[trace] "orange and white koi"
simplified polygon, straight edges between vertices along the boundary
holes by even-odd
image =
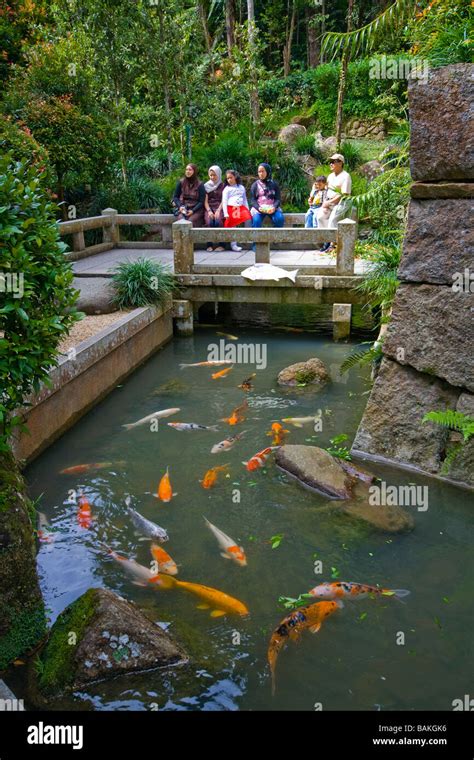
[[[111,556],[130,577],[134,579],[132,583],[138,586],[147,587],[149,582],[156,574],[150,569],[132,560],[121,556],[109,547],[105,545],[103,545]]]
[[[217,466],[208,470],[205,474],[203,480],[200,482],[203,488],[209,489],[215,485],[217,481],[218,473],[226,470],[229,466],[228,464],[221,466]]]
[[[220,453],[224,451],[229,451],[233,447],[235,443],[243,437],[247,431],[242,431],[242,432],[234,436],[229,437],[218,443],[214,445],[211,449],[212,454]]]
[[[156,497],[165,503],[170,502],[172,498],[179,494],[173,492],[169,476],[169,467],[167,467],[166,471],[160,481],[157,492]]]
[[[233,368],[233,366],[232,366],[218,372],[212,374],[211,377],[213,379],[219,379],[227,376],[227,375]]]
[[[267,655],[268,662],[270,667],[272,682],[272,694],[274,694],[276,682],[275,677],[276,661],[280,651],[284,648],[287,642],[291,640],[296,642],[299,638],[303,630],[308,629],[313,633],[317,633],[320,629],[322,622],[339,608],[339,604],[333,600],[326,602],[318,602],[295,610],[283,619],[273,633],[270,640]]]
[[[37,535],[40,542],[45,543],[51,543],[55,538],[50,534],[49,530],[50,526],[49,522],[45,514],[39,511],[38,512],[38,526]]]
[[[365,598],[372,595],[385,596],[392,596],[401,599],[409,595],[410,591],[403,589],[388,589],[352,582],[325,582],[311,589],[308,593],[318,599],[331,600],[353,600]]]
[[[167,552],[161,547],[156,544],[152,543],[150,549],[151,549],[151,553],[154,559],[158,564],[159,572],[164,573],[170,575],[174,575],[178,574],[178,569],[176,564]]]
[[[235,541],[226,534],[211,523],[204,516],[204,519],[208,527],[216,538],[219,546],[222,551],[220,553],[223,558],[232,560],[241,566],[247,566],[247,561],[243,548],[238,546]]]
[[[242,382],[238,387],[244,391],[248,391],[252,390],[252,387],[251,380],[256,376],[256,372],[251,375],[242,381]]]
[[[181,369],[193,367],[215,367],[224,365],[233,364],[234,362],[230,360],[224,360],[220,361],[215,360],[211,361],[206,361],[190,364],[182,363],[178,365]]]
[[[248,409],[248,402],[245,400],[243,404],[235,408],[232,413],[230,417],[220,420],[227,423],[230,425],[235,425],[245,420],[244,412]]]
[[[124,467],[126,464],[126,462],[121,461],[119,462],[104,462],[81,464],[66,468],[62,470],[59,474],[64,475],[69,475],[82,474],[90,471],[103,469],[111,467]]]
[[[87,498],[82,494],[80,494],[79,499],[79,508],[77,516],[78,522],[82,528],[89,529],[91,526],[93,518],[92,515],[91,505]]]
[[[185,591],[194,595],[201,599],[203,603],[197,605],[198,609],[211,609],[210,617],[219,617],[228,614],[237,614],[243,616],[247,616],[249,611],[245,604],[227,594],[216,589],[199,584],[184,581],[180,581],[173,577],[168,575],[159,574],[151,578],[149,582],[158,584],[162,589],[177,589]]]
[[[254,455],[251,459],[246,462],[242,462],[246,467],[247,471],[254,471],[264,466],[267,460],[273,451],[279,448],[279,446],[272,446],[266,448],[259,452]]]
[[[280,446],[284,441],[284,436],[291,431],[284,429],[282,425],[278,422],[274,422],[271,427],[271,431],[267,432],[267,436],[273,436],[273,440],[272,442],[273,446]]]
[[[218,431],[219,429],[217,425],[210,426],[206,426],[195,423],[185,423],[175,422],[173,423],[167,423],[167,425],[178,431],[199,431],[205,430]]]

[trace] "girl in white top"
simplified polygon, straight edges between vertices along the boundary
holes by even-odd
[[[224,188],[222,196],[222,211],[224,218],[224,226],[235,226],[251,218],[245,188],[241,183],[241,176],[234,170],[228,170],[226,173],[227,186]],[[236,252],[240,252],[242,249],[235,241],[231,241],[231,249]]]

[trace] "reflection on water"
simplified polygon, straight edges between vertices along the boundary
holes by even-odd
[[[244,398],[237,386],[255,370],[251,365],[235,366],[226,378],[211,380],[212,368],[177,369],[179,364],[206,360],[207,346],[217,340],[214,329],[200,329],[192,338],[173,341],[138,370],[30,466],[27,472],[33,498],[43,494],[40,507],[50,521],[55,541],[43,544],[38,558],[42,587],[52,620],[88,587],[105,586],[134,601],[154,620],[169,624],[169,631],[181,641],[192,657],[190,666],[124,677],[98,684],[62,702],[66,709],[167,710],[312,710],[317,702],[325,709],[451,709],[451,703],[472,688],[467,664],[473,653],[470,632],[472,621],[472,497],[459,489],[375,464],[371,469],[392,484],[429,484],[429,509],[414,513],[417,528],[407,536],[381,534],[324,511],[325,499],[292,483],[269,461],[263,471],[247,472],[241,463],[270,444],[270,423],[283,417],[308,416],[322,409],[323,431],[315,433],[310,425],[291,429],[287,442],[329,445],[330,438],[345,432],[352,441],[367,397],[368,370],[354,369],[341,380],[337,369],[352,348],[309,333],[275,333],[231,328],[241,341],[266,343],[268,366],[254,378],[246,421],[233,428],[222,422]],[[138,588],[100,548],[101,541],[146,565],[150,562],[149,542],[137,538],[123,503],[129,493],[134,508],[169,531],[167,550],[179,566],[179,578],[218,588],[242,600],[252,612],[249,619],[228,616],[214,619],[189,594]],[[271,632],[287,613],[277,605],[279,595],[296,597],[321,581],[336,578],[412,590],[405,604],[392,599],[351,602],[324,623],[317,636],[306,632],[297,646],[292,644],[278,657],[276,696],[272,699],[266,653]],[[314,356],[321,358],[331,371],[332,382],[318,394],[308,388],[286,389],[276,386],[277,372],[289,364]],[[121,426],[170,406],[182,409],[170,420],[211,425],[219,423],[219,431],[178,432],[161,420],[157,433],[145,426],[127,431]],[[245,548],[249,566],[243,568],[221,558],[215,538],[205,526],[203,515]],[[76,495],[82,490],[92,506],[92,527],[88,530],[78,525]],[[229,478],[221,473],[215,488],[204,491],[199,482],[211,466],[230,463]],[[153,496],[168,465],[175,498],[164,505]],[[242,429],[248,432],[229,452],[211,456],[210,446]],[[58,475],[62,469],[85,462],[111,462],[111,467],[76,475]],[[314,575],[314,560],[323,562],[323,575]],[[271,537],[283,535],[278,548],[272,549]],[[398,633],[404,632],[405,645],[396,644]]]

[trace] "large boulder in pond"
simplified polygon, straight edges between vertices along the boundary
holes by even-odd
[[[292,123],[282,128],[278,136],[278,141],[290,145],[294,144],[298,138],[303,137],[307,134],[306,127],[301,124]]]
[[[412,531],[415,525],[413,515],[405,509],[399,506],[376,505],[370,503],[370,494],[367,484],[355,483],[353,498],[337,505],[337,509],[353,519],[367,523],[373,528],[380,531],[390,533],[404,533]],[[335,508],[333,504],[331,508]]]
[[[352,497],[356,478],[352,476],[343,469],[339,461],[326,451],[316,446],[294,445],[283,445],[276,453],[276,465],[289,475],[295,478],[303,485],[333,499],[348,499]]]
[[[293,387],[301,385],[309,385],[318,389],[324,387],[330,379],[330,375],[324,363],[319,358],[311,358],[305,361],[296,363],[280,371],[278,378],[278,384],[282,386],[288,386]]]
[[[181,664],[188,660],[186,653],[154,622],[144,615],[134,603],[127,601],[110,590],[91,588],[63,611],[52,627],[48,641],[41,655],[41,665],[39,669],[38,688],[45,697],[52,697],[81,688],[92,682],[108,679],[118,675]]]

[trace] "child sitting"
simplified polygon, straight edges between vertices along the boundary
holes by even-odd
[[[316,212],[322,205],[326,199],[327,193],[326,178],[323,174],[315,178],[308,201],[309,208],[305,216],[305,228],[312,228],[318,226]]]

